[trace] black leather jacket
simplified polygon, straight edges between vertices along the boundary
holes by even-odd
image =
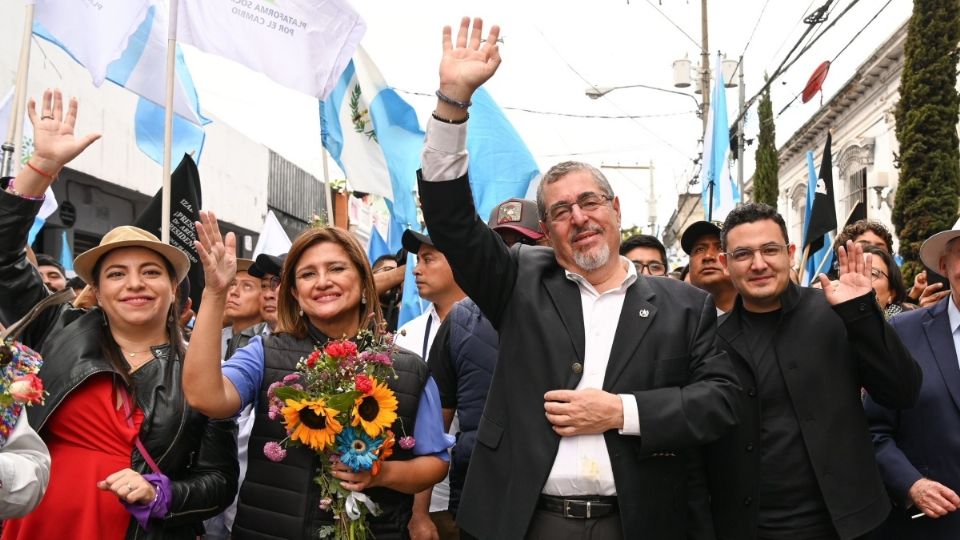
[[[192,539],[202,532],[202,520],[218,514],[231,504],[237,492],[238,469],[235,420],[212,421],[187,406],[182,389],[182,359],[166,346],[154,349],[156,358],[132,373],[133,396],[145,416],[138,435],[143,444],[172,484],[172,504],[167,517],[151,521],[149,532],[143,530],[132,518],[126,534],[127,539]],[[48,393],[44,405],[31,407],[29,418],[31,425],[43,436],[42,428],[55,410],[80,385],[95,374],[112,373],[119,378],[111,364],[101,353],[100,338],[106,329],[101,309],[83,310],[62,306],[48,310],[33,322],[21,338],[26,345],[40,352],[44,359],[40,374]],[[33,305],[48,294],[37,271],[26,261],[23,251],[27,232],[40,204],[0,191],[0,321],[6,325],[20,318]],[[152,472],[135,447],[131,456],[131,468],[141,473]]]

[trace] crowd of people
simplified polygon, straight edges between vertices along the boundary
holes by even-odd
[[[395,449],[376,474],[334,463],[331,474],[344,490],[369,494],[380,506],[369,527],[376,539],[620,538],[765,540],[948,539],[960,537],[960,330],[960,231],[939,232],[922,245],[922,262],[947,278],[947,287],[920,274],[908,289],[893,256],[893,237],[881,223],[865,220],[845,227],[838,236],[835,272],[801,288],[795,266],[798,256],[782,217],[770,206],[748,202],[731,211],[723,223],[700,221],[684,230],[680,244],[690,264],[670,272],[665,246],[652,235],[621,236],[621,203],[601,171],[583,162],[563,162],[543,174],[535,200],[508,199],[485,220],[477,215],[469,182],[465,145],[471,96],[500,67],[497,26],[483,39],[482,21],[464,19],[456,33],[445,27],[437,106],[427,126],[418,188],[428,233],[406,230],[401,254],[370,260],[351,233],[332,227],[312,227],[296,238],[287,254],[238,259],[234,234],[221,235],[214,213],[201,212],[196,245],[204,271],[202,301],[194,314],[190,300],[187,255],[133,226],[116,227],[74,261],[83,292],[75,303],[45,310],[19,338],[42,355],[46,399],[15,417],[0,444],[0,510],[4,539],[81,538],[313,538],[334,520],[314,478],[323,471],[313,450],[292,446],[280,463],[265,454],[265,444],[288,436],[268,405],[273,387],[296,371],[298,363],[330,340],[396,331],[391,388],[398,397],[397,421],[416,442]],[[27,109],[35,130],[35,151],[28,165],[0,191],[0,324],[11,325],[48,295],[69,285],[62,267],[50,257],[30,255],[26,233],[58,171],[98,138],[73,136],[78,105],[49,90]],[[431,305],[422,315],[396,328],[407,252],[417,256],[413,275],[419,295]]]

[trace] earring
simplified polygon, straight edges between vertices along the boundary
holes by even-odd
[[[299,316],[302,317],[303,317],[304,313],[302,309],[302,307],[299,311]]]
[[[361,299],[361,304],[366,305],[367,301],[366,297],[364,296],[362,296]]]

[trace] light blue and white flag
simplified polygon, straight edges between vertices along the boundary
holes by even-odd
[[[723,221],[727,215],[741,200],[739,189],[730,174],[728,163],[729,155],[729,129],[726,104],[726,95],[720,56],[718,55],[714,70],[715,78],[706,130],[704,137],[703,161],[701,177],[701,183],[703,188],[702,201],[707,219],[714,221]],[[712,209],[710,205],[712,198]]]
[[[132,34],[126,36],[122,53],[110,63],[105,72],[104,78],[141,96],[135,114],[135,130],[138,147],[155,162],[163,163],[163,138],[167,36],[168,28],[166,12],[157,4],[147,9]],[[173,137],[172,155],[192,154],[195,161],[199,162],[205,136],[202,127],[210,121],[201,114],[197,93],[178,45],[175,65]],[[103,81],[71,47],[88,35],[73,25],[60,24],[56,18],[54,22],[59,30],[55,32],[44,24],[45,19],[37,18],[34,24],[34,34],[59,46],[90,71],[96,85]],[[110,23],[109,12],[90,15],[98,25]],[[52,6],[64,0],[41,0]]]
[[[94,2],[88,1],[54,0],[35,0],[34,31],[44,37],[36,31],[38,26],[44,28],[49,35],[55,36],[55,42],[63,48],[79,63],[87,68],[95,86],[100,86],[107,76],[108,66],[119,58],[128,45],[128,40],[141,24],[150,8],[151,0],[111,0]]]
[[[487,91],[481,87],[473,95],[467,139],[467,148],[469,156],[469,177],[475,204],[480,217],[485,220],[496,205],[510,198],[524,198],[531,182],[540,174],[537,164],[520,136]]]
[[[816,277],[818,269],[822,272],[830,272],[832,265],[832,261],[834,254],[832,249],[833,241],[833,232],[829,232],[824,235],[822,248],[808,255],[806,266],[803,273],[802,286],[809,286]],[[818,177],[815,166],[813,151],[807,151],[808,171],[808,187],[806,200],[805,215],[803,226],[803,245],[808,245],[807,236],[817,189]]]
[[[371,265],[380,257],[387,254],[395,254],[395,252],[391,252],[386,242],[381,235],[378,228],[375,225],[371,230],[370,240],[367,253]]]
[[[388,86],[377,68],[362,47],[357,47],[355,57],[348,65],[328,98],[320,106],[323,145],[345,173],[350,190],[379,195],[388,200],[392,218],[400,224],[402,230],[417,224],[417,210],[413,194],[424,136],[414,109]]]
[[[64,268],[66,277],[69,278],[76,276],[74,269],[73,262],[74,260],[71,249],[69,244],[66,230],[61,230],[61,248],[60,263]]]
[[[47,218],[57,210],[58,204],[52,189],[48,186],[42,205],[28,234],[28,245],[33,243],[45,223]],[[0,103],[0,133],[7,133],[10,125],[13,106],[14,89],[12,86]],[[21,165],[25,164],[33,154],[33,126],[24,112],[23,138],[22,142]]]

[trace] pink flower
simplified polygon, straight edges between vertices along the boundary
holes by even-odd
[[[284,386],[283,382],[277,381],[278,382],[271,383],[268,388],[267,394],[268,398],[273,399],[275,396],[275,390],[279,387]]]
[[[399,446],[403,449],[407,450],[411,449],[415,446],[416,442],[415,438],[411,436],[405,436],[399,439]]]
[[[368,376],[364,374],[360,374],[355,377],[355,384],[356,390],[361,392],[364,394],[369,394],[373,390],[374,384],[373,380]]]
[[[287,451],[278,443],[274,441],[264,444],[264,455],[270,460],[276,462],[280,462],[286,457]]]
[[[43,401],[43,384],[41,380],[37,375],[30,373],[15,378],[9,387],[9,392],[14,401],[30,404],[41,404]]]
[[[275,405],[271,405],[268,411],[268,415],[269,419],[274,420],[275,420],[280,413],[281,412],[279,407]]]
[[[298,373],[292,373],[285,376],[282,381],[285,383],[296,381],[300,379],[300,374]]]
[[[319,508],[324,511],[328,511],[331,506],[333,502],[331,498],[322,498],[319,503]]]

